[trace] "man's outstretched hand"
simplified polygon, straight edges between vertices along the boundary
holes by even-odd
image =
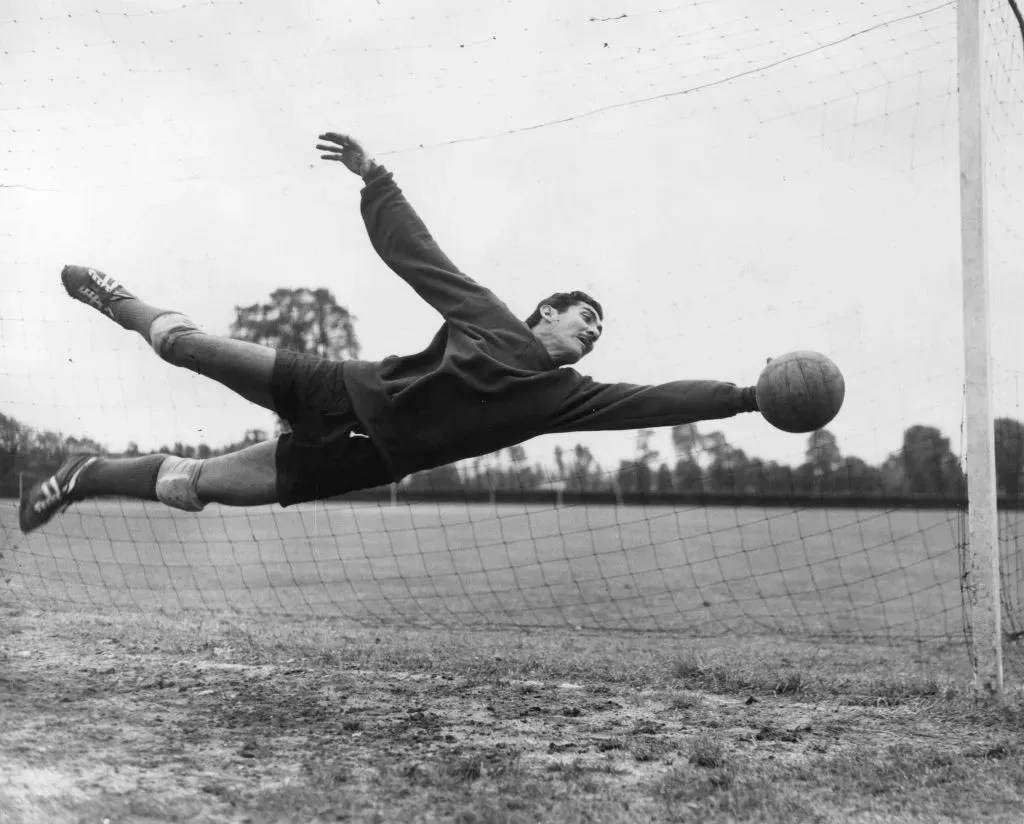
[[[363,178],[372,171],[377,165],[374,159],[370,157],[358,141],[348,135],[332,132],[327,132],[319,136],[319,140],[327,142],[317,144],[316,148],[325,153],[320,156],[324,159],[342,162],[348,169]]]

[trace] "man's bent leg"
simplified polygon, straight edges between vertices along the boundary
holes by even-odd
[[[235,506],[253,506],[277,502],[277,490],[275,452],[277,441],[273,440],[253,445],[228,454],[206,459],[183,458],[178,456],[158,454],[131,458],[99,458],[82,472],[72,496],[74,500],[100,496],[116,496],[163,502],[169,506],[187,511],[201,511],[209,502]]]
[[[36,483],[23,491],[19,507],[19,521],[22,531],[27,534],[41,527],[73,503],[90,498],[112,496],[162,502],[171,507],[187,511],[201,511],[208,502],[236,506],[253,506],[277,502],[276,440],[251,446],[234,453],[205,460],[158,454],[129,458],[108,458],[85,455],[70,456],[54,475]]]

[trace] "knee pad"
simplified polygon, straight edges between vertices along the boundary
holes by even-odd
[[[173,363],[173,347],[180,338],[202,331],[185,315],[179,313],[169,312],[156,317],[150,325],[149,336],[151,345],[155,352],[163,359]]]
[[[199,499],[196,488],[203,461],[196,459],[169,456],[162,463],[158,471],[156,483],[156,495],[158,500],[171,507],[191,512],[197,512],[203,510],[206,504]]]

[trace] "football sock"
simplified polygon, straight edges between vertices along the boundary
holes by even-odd
[[[100,496],[116,496],[157,501],[155,490],[158,470],[163,462],[168,456],[162,453],[129,458],[100,458],[82,472],[77,481],[72,497],[77,500]]]
[[[136,298],[130,298],[114,302],[112,306],[115,321],[125,328],[137,332],[146,339],[148,344],[150,341],[150,328],[153,321],[161,315],[167,314],[168,310],[154,307]]]

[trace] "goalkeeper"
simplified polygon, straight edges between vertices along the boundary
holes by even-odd
[[[411,473],[499,450],[542,434],[664,426],[728,417],[757,410],[754,388],[706,380],[678,381],[655,386],[599,383],[569,368],[592,350],[602,334],[603,310],[598,301],[582,292],[557,293],[541,301],[525,323],[491,292],[457,269],[439,248],[389,172],[346,135],[327,132],[316,146],[325,160],[338,161],[364,180],[360,208],[371,242],[383,261],[443,316],[444,323],[423,352],[373,362],[358,360],[339,362],[207,334],[185,316],[148,305],[111,278],[92,268],[66,265],[61,276],[68,294],[144,337],[162,359],[216,380],[250,401],[278,414],[292,429],[275,439],[205,460],[158,454],[123,459],[73,454],[54,475],[24,490],[19,504],[20,528],[28,534],[76,501],[99,496],[119,496],[159,501],[180,510],[199,511],[210,503],[241,507],[276,503],[285,506],[396,482]]]

